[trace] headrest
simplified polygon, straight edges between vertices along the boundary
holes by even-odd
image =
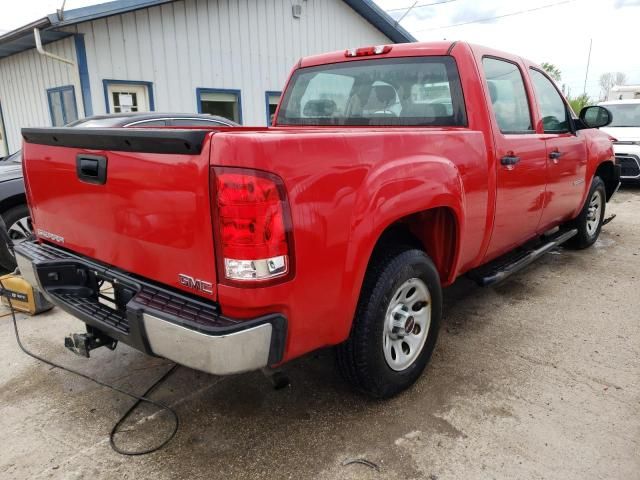
[[[309,100],[305,105],[303,111],[304,116],[309,117],[328,117],[332,115],[336,111],[337,107],[335,101],[328,99],[318,99],[314,100]]]
[[[390,104],[396,100],[396,90],[392,86],[388,85],[375,85],[373,88],[378,101],[386,105]]]

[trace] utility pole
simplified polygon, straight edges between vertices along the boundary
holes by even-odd
[[[586,95],[586,90],[588,74],[589,70],[591,53],[592,49],[592,37],[590,40],[588,55],[585,77],[583,91],[583,95]]]

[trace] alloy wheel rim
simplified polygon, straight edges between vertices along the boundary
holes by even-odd
[[[20,218],[15,222],[8,227],[7,233],[15,245],[29,238],[33,235],[33,229],[31,219],[28,215],[24,217]],[[14,254],[10,251],[11,255]]]
[[[587,213],[586,229],[589,236],[593,236],[596,232],[599,226],[602,208],[602,196],[600,192],[596,190],[593,194],[589,202],[589,205]]]
[[[386,311],[383,335],[383,347],[385,359],[389,367],[395,371],[402,371],[408,368],[416,361],[426,342],[431,321],[431,297],[428,287],[421,279],[411,278],[402,284],[394,293]]]

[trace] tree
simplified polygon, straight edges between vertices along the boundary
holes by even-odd
[[[552,64],[548,62],[544,62],[540,64],[542,68],[555,82],[560,82],[560,81],[562,77],[560,69],[553,64]]]
[[[601,75],[599,79],[599,84],[601,88],[600,95],[601,99],[606,99],[610,90],[615,86],[622,85],[626,84],[626,75],[621,72],[609,72]]]
[[[593,104],[593,102],[587,94],[583,93],[574,98],[570,97],[566,97],[574,112],[578,113],[585,107]]]

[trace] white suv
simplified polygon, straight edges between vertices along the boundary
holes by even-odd
[[[614,143],[614,149],[617,163],[621,168],[621,180],[624,182],[640,182],[640,99],[631,99],[629,100],[620,100],[603,102],[599,104],[612,112],[613,119],[610,125],[601,129],[616,139]]]

